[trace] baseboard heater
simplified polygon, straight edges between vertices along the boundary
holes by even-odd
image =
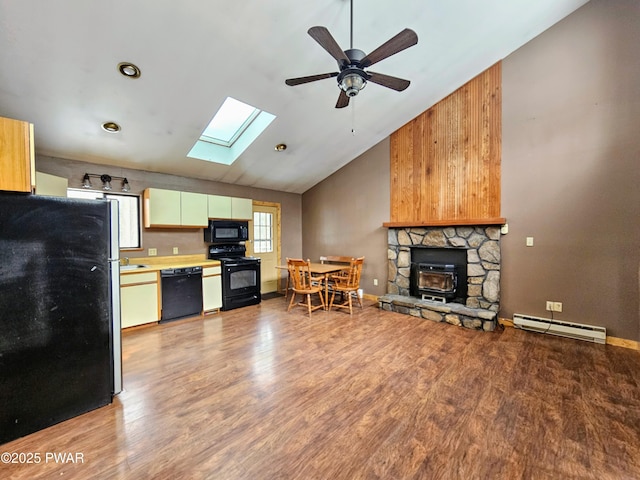
[[[602,344],[606,344],[606,328],[602,327],[556,320],[531,316],[520,314],[514,314],[513,317],[515,327],[520,329],[542,333],[546,333],[554,335],[593,342]]]

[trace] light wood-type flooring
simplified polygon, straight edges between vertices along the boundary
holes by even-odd
[[[42,463],[22,465],[0,464],[0,478],[95,479],[400,479],[640,479],[640,352],[506,328],[490,334],[379,310],[370,302],[350,316],[344,312],[314,312],[310,319],[302,308],[287,313],[283,297],[242,309],[125,332],[123,338],[125,391],[110,405],[1,446],[0,452],[40,452]],[[45,463],[45,452],[82,454],[83,463]]]

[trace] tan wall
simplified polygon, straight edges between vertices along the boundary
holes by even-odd
[[[503,60],[503,113],[502,214],[508,221],[509,233],[503,237],[501,317],[511,317],[514,312],[546,317],[545,300],[561,301],[565,310],[555,318],[608,327],[608,335],[640,341],[640,162],[640,136],[637,131],[640,114],[640,63],[636,54],[640,31],[640,3],[635,0],[594,0]],[[366,254],[367,260],[363,285],[367,293],[384,294],[384,287],[371,287],[373,275],[381,275],[386,282],[386,234],[379,227],[389,214],[389,161],[388,142],[382,142],[303,195],[303,255],[315,258],[321,254]],[[525,247],[525,237],[534,236],[534,247]],[[351,207],[353,215],[345,213]]]
[[[282,256],[299,257],[302,253],[301,218],[301,195],[188,178],[165,174],[113,167],[42,156],[37,156],[36,161],[37,169],[42,172],[69,178],[69,188],[81,188],[84,172],[100,174],[104,173],[128,178],[131,188],[131,193],[141,194],[144,189],[150,187],[251,198],[257,200],[281,203],[282,212]],[[203,242],[203,229],[143,229],[143,251],[127,251],[126,256],[131,258],[147,256],[147,248],[157,248],[159,256],[172,255],[173,247],[179,247],[179,254],[197,254],[206,252],[207,244]],[[113,180],[112,184],[116,189],[119,182]]]
[[[503,213],[509,224],[509,234],[503,237],[502,316],[509,317],[515,312],[546,316],[545,300],[562,301],[565,310],[555,318],[605,326],[610,335],[640,341],[639,300],[640,231],[640,136],[637,129],[640,116],[640,65],[637,48],[640,37],[640,3],[635,0],[593,0],[579,10],[508,57],[503,62]],[[525,247],[525,236],[534,236],[534,247]]]
[[[385,293],[387,277],[387,229],[382,227],[382,222],[389,220],[389,138],[381,142],[317,185],[303,194],[303,257],[318,261],[319,255],[366,256],[361,281],[361,286],[366,294],[380,295]],[[373,279],[378,279],[378,287],[374,286]]]

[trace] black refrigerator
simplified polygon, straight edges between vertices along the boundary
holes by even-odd
[[[0,444],[5,443],[110,403],[122,387],[120,320],[118,226],[117,202],[104,200],[85,200],[0,192]]]

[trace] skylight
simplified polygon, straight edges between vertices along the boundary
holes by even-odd
[[[228,147],[232,145],[234,142],[250,124],[260,112],[258,109],[235,99],[231,97],[227,97],[218,111],[205,129],[200,139],[204,141],[208,141]]]
[[[242,153],[262,132],[274,120],[275,116],[228,96],[218,111],[214,116],[202,133],[199,139],[188,154],[189,157],[229,165],[235,161]]]

